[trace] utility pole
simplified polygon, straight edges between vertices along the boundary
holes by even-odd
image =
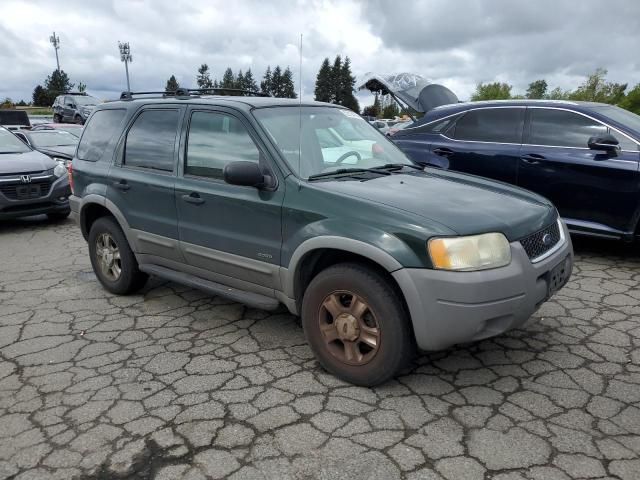
[[[132,61],[132,56],[130,52],[130,47],[128,42],[122,43],[118,40],[118,46],[119,48],[121,61],[124,62],[125,66],[127,85],[127,91],[129,92],[131,91],[130,84],[128,68],[128,63]]]
[[[59,59],[58,55],[58,51],[60,47],[60,41],[58,35],[57,37],[54,30],[52,37],[51,35],[50,38],[50,42],[53,46],[55,51],[57,67],[58,73],[60,70]]]

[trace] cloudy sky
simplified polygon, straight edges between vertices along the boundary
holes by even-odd
[[[130,42],[133,57],[130,72],[133,90],[163,89],[169,75],[174,74],[182,86],[194,86],[198,66],[206,62],[218,79],[228,65],[235,71],[250,69],[260,78],[268,64],[292,67],[298,89],[299,39],[303,33],[303,98],[311,98],[316,74],[324,56],[349,55],[356,77],[370,71],[383,73],[414,72],[451,88],[462,99],[467,99],[478,82],[505,81],[514,84],[514,92],[523,92],[530,81],[544,77],[551,87],[573,88],[599,66],[609,69],[609,79],[634,85],[640,81],[640,0],[544,0],[528,1],[498,0],[431,0],[417,1],[294,0],[288,1],[140,0],[1,0],[0,31],[0,97],[30,100],[32,91],[55,67],[55,54],[48,38],[54,29],[61,39],[60,64],[74,82],[86,82],[89,92],[103,98],[113,98],[127,86],[117,47],[118,40]],[[360,94],[361,103],[367,104],[370,97]]]

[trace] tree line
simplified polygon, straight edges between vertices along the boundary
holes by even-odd
[[[32,106],[50,107],[57,96],[62,94],[67,93],[73,89],[75,85],[64,71],[55,69],[50,75],[48,75],[43,84],[38,84],[34,89],[32,95]],[[78,85],[77,91],[82,93],[86,91],[86,84],[80,81]]]
[[[510,99],[537,99],[587,101],[605,103],[619,106],[640,115],[640,83],[627,92],[628,84],[623,84],[611,82],[606,79],[607,70],[599,67],[595,72],[588,76],[585,81],[574,90],[564,90],[558,87],[550,90],[547,81],[543,79],[536,80],[530,83],[524,95],[512,93],[513,86],[504,82],[478,83],[471,98],[472,101]]]
[[[205,63],[198,68],[196,79],[197,87],[202,89],[211,88],[240,89],[270,95],[274,97],[285,98],[297,98],[294,85],[292,72],[288,66],[283,70],[278,64],[272,71],[269,65],[263,76],[259,86],[250,68],[244,73],[240,69],[236,75],[231,68],[227,68],[219,81],[211,78],[211,73],[208,65]],[[165,91],[170,92],[175,91],[180,85],[173,74],[166,82]]]

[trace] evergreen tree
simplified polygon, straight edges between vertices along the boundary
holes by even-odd
[[[32,96],[32,102],[34,106],[44,107],[48,107],[52,105],[55,98],[54,96],[53,100],[49,95],[46,89],[41,86],[42,85],[37,85],[34,89]]]
[[[277,64],[272,73],[271,80],[271,95],[275,97],[283,97],[282,80],[282,72],[280,66]]]
[[[360,112],[359,104],[354,94],[354,89],[356,80],[351,71],[350,66],[350,61],[349,57],[346,57],[340,71],[340,81],[339,85],[340,91],[340,95],[341,100],[337,102],[339,104],[351,109],[357,113]]]
[[[330,102],[333,103],[342,104],[342,61],[340,55],[337,55],[332,66],[330,76],[331,83],[330,96]]]
[[[210,73],[208,65],[203,63],[198,70],[198,75],[196,78],[197,84],[199,88],[209,88],[213,87],[213,83],[210,77]]]
[[[260,89],[262,93],[270,95],[272,95],[272,75],[271,71],[270,66],[268,66],[260,85]]]
[[[240,89],[245,89],[245,79],[242,70],[239,70],[238,74],[235,81],[235,88]]]
[[[225,88],[235,88],[235,79],[232,71],[231,68],[227,68],[222,78],[221,82],[220,87]]]
[[[251,69],[248,69],[244,76],[244,80],[245,88],[248,90],[256,92],[260,89],[259,88],[255,80],[251,71]]]
[[[283,98],[297,98],[297,97],[293,80],[293,76],[291,71],[289,67],[287,66],[282,76],[282,87],[281,92]]]
[[[174,75],[171,75],[171,76],[167,81],[165,88],[165,92],[174,92],[179,88],[179,84],[176,79]]]
[[[68,75],[62,70],[55,69],[50,76],[49,75],[45,81],[44,86],[50,96],[54,98],[59,95],[69,92],[74,86],[74,84],[70,82]]]
[[[331,100],[331,67],[328,58],[325,58],[319,70],[317,75],[314,93],[315,93],[315,101],[330,102]]]

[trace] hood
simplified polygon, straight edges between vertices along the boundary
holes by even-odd
[[[432,83],[421,76],[417,74],[407,73],[403,73],[388,75],[375,74],[370,72],[365,75],[360,86],[357,88],[360,90],[367,89],[374,93],[378,92],[384,95],[389,94],[395,96],[401,101],[417,112],[426,112],[438,106],[447,104],[458,103],[458,98],[452,91],[442,85]]]
[[[556,218],[556,211],[552,204],[540,196],[519,188],[469,175],[429,171],[385,176],[365,181],[335,181],[319,182],[316,186],[330,191],[363,199],[396,208],[445,225],[460,235],[470,235],[491,232],[502,232],[510,242],[522,238],[552,223]]]
[[[53,169],[58,163],[42,153],[35,151],[23,153],[0,154],[0,175],[17,174],[38,172]]]
[[[39,148],[38,147],[38,151],[44,153],[44,154],[52,157],[57,156],[69,159],[72,159],[75,153],[77,146],[73,145],[74,146],[51,146]]]

